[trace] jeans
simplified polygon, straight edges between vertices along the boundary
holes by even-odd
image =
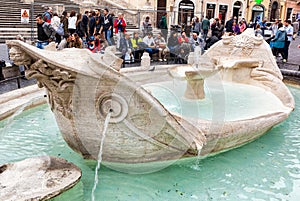
[[[106,39],[110,47],[112,45],[111,36],[111,31],[113,30],[104,30],[105,35],[105,39]]]
[[[155,48],[146,48],[145,51],[149,53],[150,58],[152,59],[152,55],[159,52],[159,49]]]
[[[47,41],[39,41],[36,43],[36,47],[40,49],[45,49],[43,48],[49,44],[49,42]]]
[[[291,41],[287,41],[285,42],[284,51],[284,55],[283,59],[289,60],[288,59],[288,54],[289,48]]]

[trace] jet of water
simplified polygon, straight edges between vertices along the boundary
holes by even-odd
[[[95,192],[98,182],[99,182],[98,173],[102,159],[103,146],[107,130],[107,129],[111,115],[112,111],[109,111],[105,119],[104,125],[102,133],[102,137],[101,139],[99,151],[97,159],[97,165],[95,169],[94,185],[92,191],[92,196],[91,194],[92,200],[93,201],[95,201]]]

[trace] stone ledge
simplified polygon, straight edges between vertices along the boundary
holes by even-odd
[[[42,104],[45,104],[47,101],[45,97],[46,93],[44,89],[39,89],[36,85],[32,85],[34,86],[31,86],[16,90],[0,95],[0,102],[1,106],[0,111],[0,121],[14,114],[20,108],[25,107],[24,110],[29,109]]]

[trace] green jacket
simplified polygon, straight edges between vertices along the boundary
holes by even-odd
[[[210,27],[210,21],[208,19],[204,18],[202,22],[202,29],[204,30],[208,30]]]
[[[165,16],[162,16],[163,25],[164,26],[160,28],[163,29],[167,29],[168,28],[167,24],[167,20]]]

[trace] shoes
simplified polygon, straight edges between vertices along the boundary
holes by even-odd
[[[164,60],[160,59],[158,60],[161,62]]]
[[[288,61],[285,59],[283,59],[282,62],[285,63]]]
[[[167,59],[164,59],[164,61],[167,61]]]

